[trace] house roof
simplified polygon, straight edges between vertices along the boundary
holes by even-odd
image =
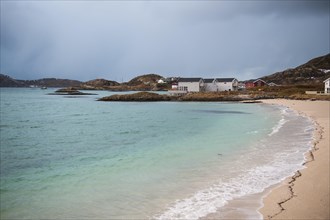
[[[322,82],[326,82],[330,80],[330,78],[329,78],[324,81]]]
[[[256,83],[257,81],[261,81],[267,84],[268,83],[261,79],[252,79],[244,81],[244,83]]]
[[[204,79],[204,82],[207,83],[211,83],[216,79]]]
[[[266,84],[267,84],[264,80],[260,79],[256,79],[256,80],[252,82],[254,83],[258,81],[261,81],[265,83]]]
[[[180,82],[198,82],[203,78],[181,78],[177,81]]]
[[[219,82],[231,82],[236,78],[217,78],[216,80]]]

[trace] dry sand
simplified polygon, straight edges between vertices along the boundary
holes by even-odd
[[[297,171],[295,176],[289,178],[282,183],[277,187],[271,190],[269,194],[263,199],[264,206],[259,210],[265,219],[330,219],[329,208],[329,178],[330,174],[329,167],[330,167],[329,160],[330,160],[329,153],[330,143],[329,139],[330,101],[308,101],[286,100],[263,100],[263,103],[283,105],[291,108],[313,119],[316,124],[314,147],[311,151],[306,154],[306,169]]]

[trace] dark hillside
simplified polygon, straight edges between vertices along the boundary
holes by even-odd
[[[44,79],[32,80],[22,80],[23,82],[29,86],[31,85],[35,85],[41,87],[45,86],[46,87],[72,87],[79,86],[82,82],[75,80],[66,79],[48,78],[42,78]]]
[[[24,82],[17,80],[14,79],[9,76],[2,74],[0,74],[0,87],[24,87],[26,86]]]
[[[6,75],[0,74],[0,87],[27,87],[31,86],[44,87],[71,87],[78,86],[82,83],[81,82],[76,80],[63,79],[51,78],[47,78],[35,80],[22,80],[14,79]]]
[[[330,77],[330,54],[315,58],[311,60],[306,63],[295,68],[284,70],[285,71],[275,73],[271,75],[260,78],[269,83],[273,82],[280,85],[289,85],[298,84],[305,85],[316,84],[320,84],[326,79]]]

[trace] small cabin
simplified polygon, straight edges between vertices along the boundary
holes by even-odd
[[[261,79],[257,79],[255,80],[250,80],[245,82],[245,86],[246,88],[261,87],[269,85],[263,80]]]
[[[217,91],[237,91],[238,89],[238,80],[235,78],[218,78],[216,79]]]
[[[199,92],[204,91],[204,80],[201,78],[180,78],[178,81],[178,90],[182,91],[191,92]]]

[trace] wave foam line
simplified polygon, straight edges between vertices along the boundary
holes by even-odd
[[[289,111],[290,109],[288,108],[283,109],[281,111],[281,115],[282,117],[276,125],[272,128],[272,132],[267,136],[271,136],[279,132],[279,131],[284,125],[288,120],[285,119],[285,116],[288,115],[289,115]]]
[[[224,206],[231,200],[245,196],[263,192],[265,188],[278,183],[294,173],[295,170],[300,169],[303,165],[295,164],[288,166],[284,159],[267,165],[257,167],[246,171],[246,173],[231,179],[225,182],[220,181],[209,188],[197,192],[192,197],[177,201],[173,206],[168,208],[165,212],[153,218],[154,219],[164,220],[173,219],[198,219],[212,213],[216,212],[219,208]]]

